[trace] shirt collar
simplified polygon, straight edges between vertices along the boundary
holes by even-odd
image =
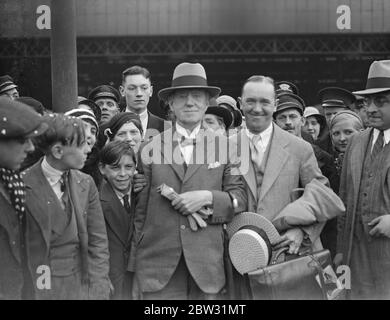
[[[130,186],[129,192],[126,194],[123,193],[114,189],[113,189],[115,193],[120,200],[123,200],[124,196],[127,195],[128,195],[130,200],[131,196],[131,189],[132,189]]]
[[[383,131],[384,135],[384,140],[386,146],[389,143],[390,139],[390,129],[387,129]],[[376,140],[378,136],[380,131],[378,129],[374,128],[373,137],[373,141],[377,141]]]
[[[179,124],[176,121],[175,126],[176,124],[176,130],[179,134],[180,135],[185,137],[186,138],[191,139],[195,139],[200,130],[201,124],[200,124],[192,130],[191,134],[188,134],[187,130]]]
[[[265,142],[269,141],[272,135],[273,131],[273,127],[272,122],[271,122],[268,128],[256,135],[262,137],[261,138],[261,141]],[[255,134],[251,133],[246,127],[245,130],[245,131],[249,139],[252,141],[253,137],[255,136]]]
[[[54,184],[58,182],[61,178],[63,173],[63,171],[58,170],[51,166],[47,161],[46,157],[45,155],[42,161],[41,166],[44,175],[48,180]]]
[[[140,120],[143,121],[146,119],[147,119],[148,115],[148,112],[146,108],[144,112],[143,110],[143,112],[139,114]]]

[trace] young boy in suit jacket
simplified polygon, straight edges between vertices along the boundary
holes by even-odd
[[[100,199],[106,224],[110,255],[110,279],[114,287],[113,299],[130,299],[131,295],[132,278],[132,274],[127,271],[127,267],[130,250],[131,239],[133,231],[134,203],[134,199],[132,191],[132,181],[136,168],[136,161],[134,151],[126,141],[114,141],[109,143],[101,150],[99,168],[104,178],[105,178],[100,189]]]
[[[92,178],[80,171],[91,149],[85,138],[85,130],[82,120],[59,114],[51,114],[44,117],[44,121],[49,125],[48,130],[36,140],[36,144],[46,155],[36,164],[26,171],[24,177],[26,184],[27,197],[26,201],[27,211],[27,250],[29,258],[29,267],[34,279],[35,298],[40,299],[108,299],[110,290],[110,283],[108,275],[109,267],[109,257],[107,235],[103,215],[98,196],[98,192]]]

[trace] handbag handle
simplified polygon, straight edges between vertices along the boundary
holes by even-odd
[[[280,249],[276,252],[274,257],[272,261],[271,260],[271,265],[275,265],[277,262],[277,261],[281,255],[282,254],[290,249],[288,248],[290,247],[284,247]]]

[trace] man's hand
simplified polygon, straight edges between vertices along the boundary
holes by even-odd
[[[281,237],[280,242],[273,248],[275,249],[279,249],[284,247],[289,246],[289,250],[288,253],[293,254],[297,254],[303,241],[304,235],[303,231],[299,228],[294,228],[286,231],[284,235]]]
[[[389,238],[390,238],[390,215],[386,214],[378,217],[374,219],[369,223],[368,222],[368,226],[372,227],[372,228],[369,233],[372,236],[378,237],[381,236],[385,236]]]
[[[142,174],[137,174],[139,173],[135,174],[134,173],[133,180],[133,191],[136,193],[140,192],[140,191],[146,186],[147,182],[144,175]]]
[[[191,191],[180,194],[178,198],[173,200],[171,203],[174,208],[184,215],[187,215],[195,213],[203,207],[208,206],[212,204],[212,193],[207,190],[198,190],[196,191]]]

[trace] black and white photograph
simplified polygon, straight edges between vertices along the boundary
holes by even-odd
[[[246,316],[253,301],[307,300],[390,300],[390,0],[0,0],[0,300],[125,300],[133,302],[144,316],[181,318],[191,316]]]

